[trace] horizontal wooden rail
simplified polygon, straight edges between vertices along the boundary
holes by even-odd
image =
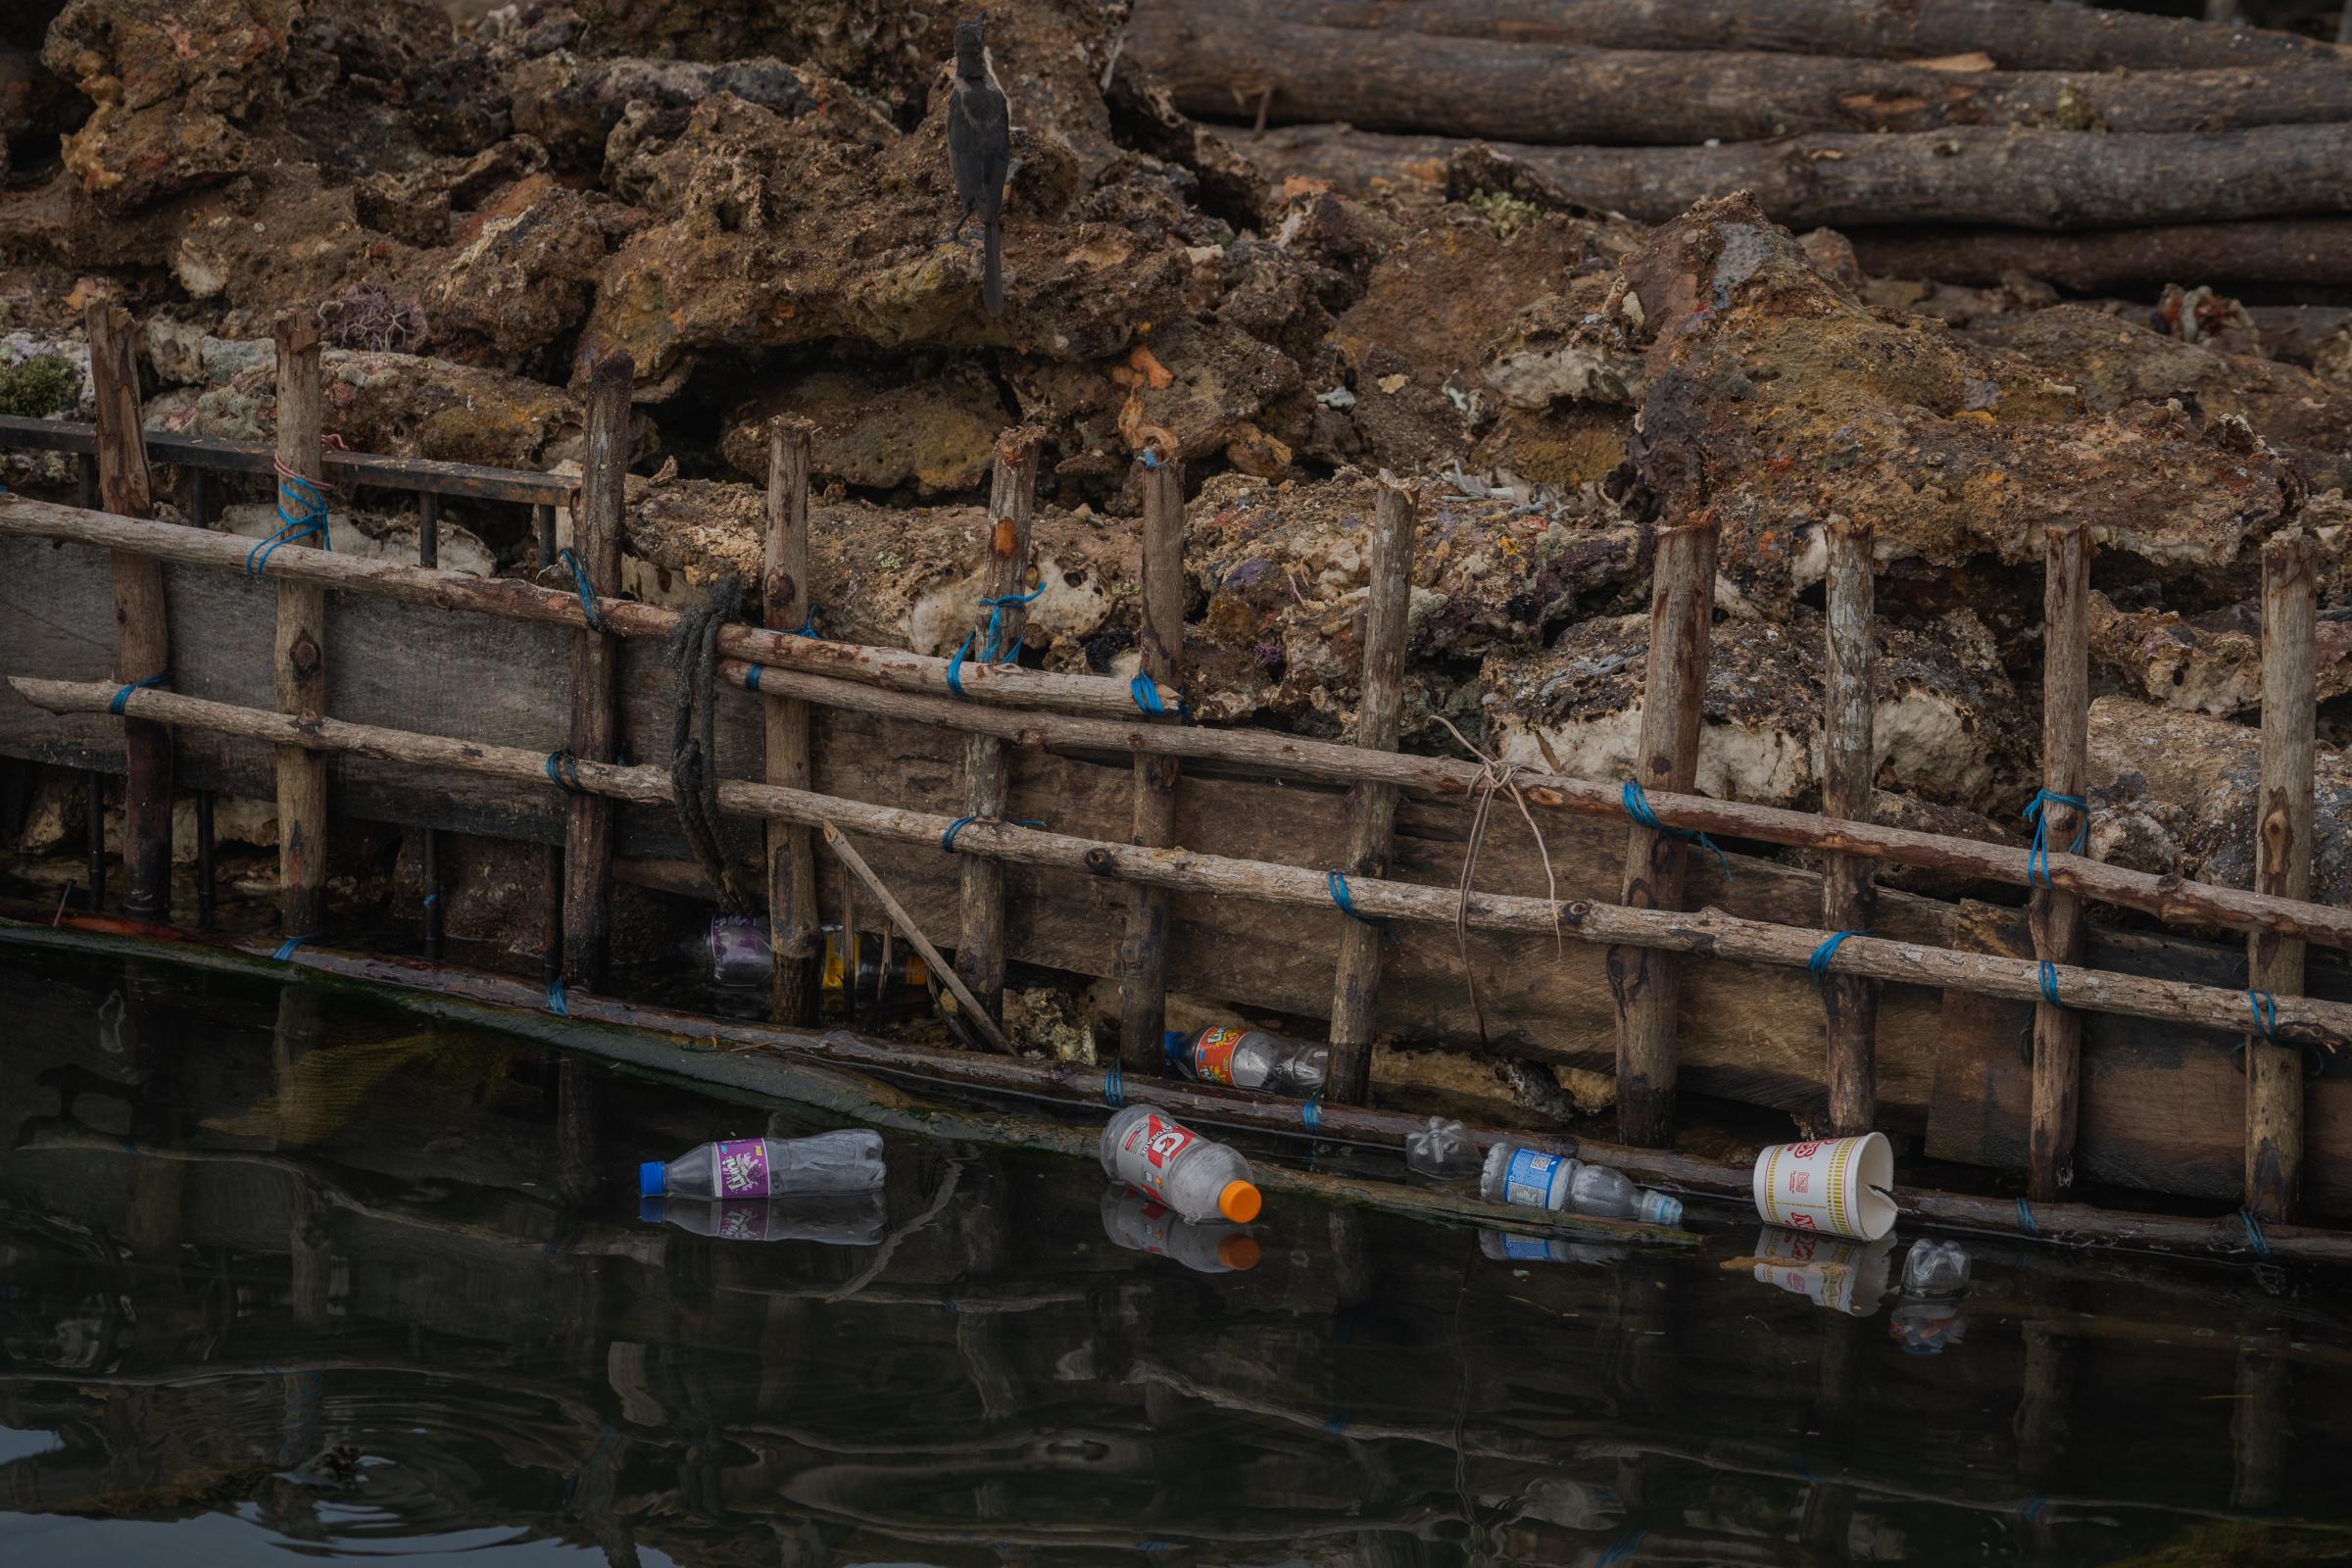
[[[754,662],[763,665],[760,692],[1063,750],[1156,755],[1215,761],[1281,776],[1336,783],[1385,782],[1438,798],[1464,798],[1482,788],[1483,768],[1454,759],[1389,753],[1265,731],[1142,723],[1127,685],[1112,679],[969,663],[960,670],[964,701],[949,695],[945,660],[737,626],[719,636],[729,677],[742,683]],[[1693,795],[1650,791],[1645,804],[1668,826],[1917,866],[2032,888],[2028,850]],[[2290,936],[2352,952],[2352,909],[2146,873],[2064,853],[2051,853],[2045,873],[2053,886],[2169,922]],[[279,551],[265,564],[266,575],[309,576],[337,589],[512,618],[573,626],[586,624],[577,594],[511,579],[491,579],[317,552]],[[243,569],[250,540],[18,498],[0,498],[0,534],[53,539],[223,569]],[[1511,775],[1530,807],[1623,822],[1621,786],[1517,767]],[[676,612],[629,601],[601,600],[606,623],[622,636],[666,639]],[[1034,708],[1068,710],[1068,714],[1022,711]]]
[[[1475,893],[1462,902],[1453,890],[1367,878],[1350,882],[1351,902],[1362,915],[1450,927],[1460,918],[1471,928],[1691,954],[1767,966],[1808,968],[1826,933],[1705,910],[1692,913]],[[1830,971],[2025,1002],[2044,999],[2044,971],[2061,1004],[2071,1007],[2242,1033],[2250,1017],[2247,992],[1855,936],[1830,956]],[[1267,862],[1084,839],[977,820],[959,830],[956,852],[1086,873],[1117,881],[1321,910],[1332,906],[1326,872]],[[345,722],[312,714],[286,715],[150,690],[128,692],[122,711],[129,716],[268,742],[502,778],[533,790],[552,789],[545,754]],[[898,843],[939,843],[953,818],[773,786],[722,780],[717,789],[721,808],[746,816],[814,824],[828,820],[845,830]],[[2352,1004],[2300,997],[2278,997],[2275,1029],[2278,1042],[2336,1051],[2352,1036]],[[667,770],[577,761],[564,771],[579,790],[645,805],[670,805],[673,787]],[[117,685],[13,677],[10,683],[25,700],[53,712],[109,712],[122,690]]]
[[[579,485],[576,476],[329,450],[323,455],[328,481],[340,487],[358,486],[540,505],[564,505]],[[273,472],[274,450],[270,445],[149,430],[143,433],[149,463],[265,476]],[[0,449],[52,451],[78,455],[96,452],[96,431],[92,424],[10,416],[0,417]]]
[[[482,577],[318,551],[278,550],[262,562],[262,575],[444,609],[574,627],[588,624],[576,590],[544,588],[520,579]],[[155,556],[163,560],[225,570],[245,571],[254,540],[168,523],[149,522],[12,496],[0,496],[0,536],[39,537]],[[950,695],[950,661],[898,650],[823,640],[732,623],[719,631],[718,649],[734,658],[905,691]],[[967,702],[1139,716],[1130,683],[1108,677],[1062,674],[1010,665],[984,665],[966,661],[956,673]],[[666,642],[680,617],[676,611],[609,597],[598,601],[604,629],[624,638]],[[1161,687],[1161,701],[1171,713],[1178,707],[1178,693]]]

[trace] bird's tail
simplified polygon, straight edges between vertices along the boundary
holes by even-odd
[[[984,230],[984,257],[983,303],[986,313],[992,318],[1003,314],[1004,299],[1002,267],[1002,219],[992,216],[986,220]]]

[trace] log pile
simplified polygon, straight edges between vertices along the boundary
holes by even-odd
[[[1783,5],[1604,6],[1591,0],[1495,6],[1449,0],[1142,0],[1128,41],[1186,113],[1254,128],[1238,147],[1270,174],[1304,173],[1351,188],[1431,178],[1468,139],[1493,140],[1550,178],[1569,200],[1659,223],[1699,200],[1748,189],[1778,222],[1847,227],[1872,270],[1978,283],[2014,269],[2091,289],[2165,282],[2190,269],[2202,282],[2352,282],[2346,150],[2352,146],[2352,54],[2339,46],[2240,26],[2004,0],[1924,8],[1837,0]]]

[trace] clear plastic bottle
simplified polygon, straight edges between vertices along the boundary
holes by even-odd
[[[1247,1161],[1237,1152],[1199,1136],[1157,1107],[1138,1103],[1118,1111],[1103,1130],[1100,1157],[1106,1174],[1153,1196],[1185,1219],[1198,1222],[1221,1218],[1245,1225],[1256,1219],[1262,1200]]]
[[[1959,1245],[1923,1237],[1911,1247],[1904,1259],[1902,1289],[1908,1295],[1929,1299],[1956,1298],[1966,1291],[1970,1275],[1970,1256]]]
[[[1450,1180],[1466,1179],[1481,1173],[1482,1163],[1475,1145],[1461,1122],[1433,1116],[1422,1126],[1407,1135],[1405,1144],[1408,1167],[1417,1174],[1438,1179]]]
[[[647,1223],[666,1223],[703,1236],[731,1241],[770,1242],[796,1240],[843,1246],[875,1246],[883,1240],[887,1221],[886,1205],[878,1189],[860,1193],[816,1195],[791,1200],[744,1199],[715,1200],[649,1197],[640,1199],[640,1218]]]
[[[1186,1221],[1152,1196],[1119,1183],[1107,1189],[1101,1205],[1102,1224],[1109,1239],[1123,1249],[1175,1259],[1197,1272],[1213,1273],[1246,1271],[1254,1267],[1262,1255],[1259,1244],[1243,1227],[1224,1221],[1201,1223]]]
[[[752,1139],[705,1144],[669,1162],[648,1161],[640,1166],[640,1195],[677,1198],[731,1199],[868,1191],[882,1186],[886,1175],[882,1140],[876,1132],[857,1128],[795,1140]]]
[[[1262,1031],[1236,1027],[1214,1027],[1191,1036],[1175,1031],[1163,1032],[1163,1054],[1185,1079],[1307,1098],[1321,1094],[1328,1072],[1328,1047],[1285,1040]]]
[[[1489,1200],[1677,1227],[1682,1219],[1682,1202],[1667,1195],[1639,1188],[1620,1172],[1561,1155],[1503,1142],[1490,1151],[1481,1173],[1481,1196]]]

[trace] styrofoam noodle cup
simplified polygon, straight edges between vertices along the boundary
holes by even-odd
[[[1867,1242],[1876,1242],[1889,1234],[1898,1215],[1894,1203],[1883,1194],[1891,1190],[1893,1178],[1891,1147],[1884,1135],[1874,1132],[1866,1135],[1770,1146],[1759,1152],[1753,1171],[1753,1197],[1759,1216],[1771,1225]]]
[[[1758,1234],[1752,1268],[1756,1280],[1807,1298],[1820,1307],[1858,1317],[1873,1316],[1886,1290],[1894,1243],[1889,1236],[1872,1244],[1837,1239],[1821,1233],[1767,1227]]]

